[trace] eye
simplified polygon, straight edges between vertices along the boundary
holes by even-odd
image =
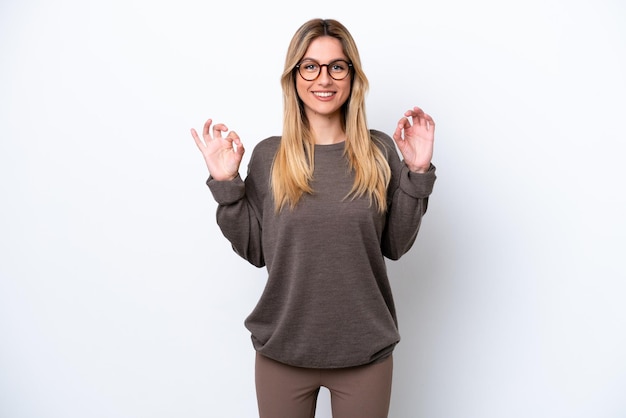
[[[311,61],[305,61],[300,64],[300,68],[308,72],[314,73],[318,71],[319,70],[319,66],[320,65],[315,62]]]
[[[342,61],[337,61],[330,64],[331,71],[340,73],[341,72],[345,71],[347,68],[347,63],[346,63]]]

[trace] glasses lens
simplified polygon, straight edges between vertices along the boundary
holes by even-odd
[[[307,81],[311,81],[317,78],[320,72],[320,66],[317,62],[308,60],[300,63],[299,68],[300,75]]]
[[[349,70],[349,63],[343,60],[338,60],[328,64],[328,71],[331,77],[337,80],[343,79],[348,76]]]

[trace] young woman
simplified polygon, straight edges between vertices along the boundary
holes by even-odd
[[[406,111],[394,130],[393,139],[381,132],[367,128],[364,100],[368,87],[355,42],[345,26],[334,20],[313,19],[302,25],[296,32],[289,46],[281,82],[284,95],[284,123],[282,135],[265,139],[253,149],[245,181],[238,175],[244,147],[238,135],[222,124],[205,123],[201,138],[193,128],[191,133],[206,162],[210,174],[207,184],[218,204],[217,222],[237,253],[257,267],[267,266],[268,279],[262,296],[246,321],[256,353],[255,373],[260,418],[313,418],[320,386],[329,388],[334,418],[380,418],[388,415],[392,378],[392,352],[399,339],[395,309],[384,257],[395,260],[408,251],[414,242],[435,181],[435,168],[431,163],[435,126],[432,118],[417,107]]]

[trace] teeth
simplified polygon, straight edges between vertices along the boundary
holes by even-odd
[[[316,96],[323,97],[329,97],[333,95],[333,93],[331,92],[316,92],[314,93]]]

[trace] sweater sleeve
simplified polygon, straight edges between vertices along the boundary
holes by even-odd
[[[210,176],[206,183],[218,205],[216,216],[218,224],[223,234],[230,242],[234,251],[256,267],[263,267],[265,263],[262,247],[261,209],[261,204],[254,181],[254,176],[250,174],[250,168],[245,181],[238,175],[235,179],[228,181],[217,181]]]
[[[415,173],[410,171],[405,163],[400,160],[394,144],[391,141],[391,148],[388,152],[388,159],[392,174],[388,192],[388,208],[386,218],[386,223],[381,242],[382,254],[389,259],[396,260],[409,251],[416,239],[421,223],[422,218],[427,210],[429,197],[432,192],[436,178],[435,172],[436,168],[432,164],[426,173]]]

